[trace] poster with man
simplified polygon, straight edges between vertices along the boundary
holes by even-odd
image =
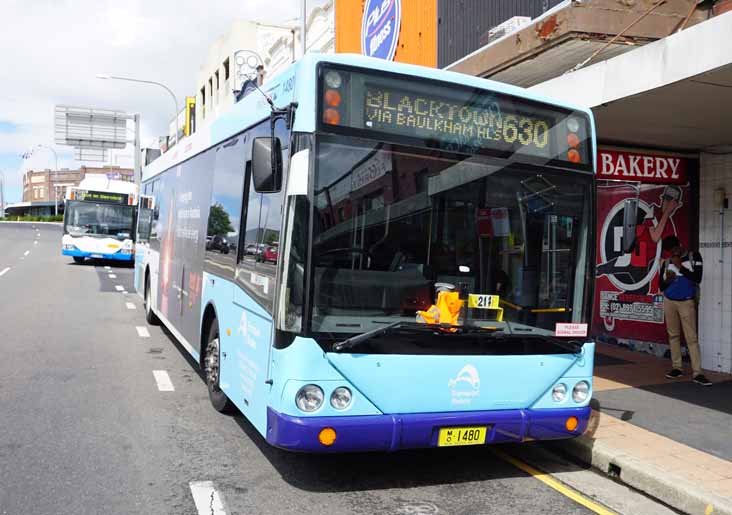
[[[662,241],[666,236],[674,235],[684,242],[689,242],[690,192],[687,176],[688,163],[682,158],[601,150],[598,157],[597,240],[596,257],[597,261],[593,332],[598,335],[648,342],[666,343],[663,309],[663,297],[659,287],[659,267],[663,256]],[[635,242],[630,252],[623,252],[623,222],[627,199],[637,199]]]

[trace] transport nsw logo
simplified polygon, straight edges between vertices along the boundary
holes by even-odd
[[[467,405],[471,403],[473,398],[480,395],[480,377],[476,368],[472,364],[467,364],[460,370],[456,376],[448,381],[448,387],[451,391],[452,397],[452,405]]]

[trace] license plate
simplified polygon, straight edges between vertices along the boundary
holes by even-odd
[[[99,258],[99,259],[103,258],[103,255],[101,254],[91,254],[91,257],[94,258]]]
[[[487,427],[465,427],[441,428],[439,432],[438,447],[448,446],[477,445],[484,444],[486,439]]]

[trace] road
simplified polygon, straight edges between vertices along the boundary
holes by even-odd
[[[60,227],[48,225],[0,224],[0,274],[0,314],[0,350],[0,514],[187,514],[210,513],[249,514],[518,514],[584,514],[592,511],[493,453],[490,447],[336,456],[291,454],[269,447],[242,416],[221,416],[210,407],[205,384],[183,349],[163,329],[145,325],[141,300],[133,292],[133,269],[106,263],[76,264],[60,254]],[[574,467],[571,475],[608,505],[626,506],[629,513],[665,513],[661,507],[589,471]],[[501,451],[519,456],[524,448],[502,446]],[[210,510],[212,491],[216,509]]]

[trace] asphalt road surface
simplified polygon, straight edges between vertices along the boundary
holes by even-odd
[[[269,447],[243,417],[219,415],[210,407],[205,384],[185,352],[162,328],[146,326],[140,298],[133,291],[133,269],[112,263],[90,262],[79,265],[60,255],[60,226],[0,223],[0,491],[0,514],[197,514],[201,513],[256,514],[560,514],[593,513],[582,505],[483,448],[333,456],[291,454]],[[612,489],[622,488],[593,473],[578,468],[570,474],[609,498],[607,504],[626,502],[636,494]],[[625,513],[650,513],[654,510],[631,505]],[[501,448],[512,455],[523,451],[514,446]]]

